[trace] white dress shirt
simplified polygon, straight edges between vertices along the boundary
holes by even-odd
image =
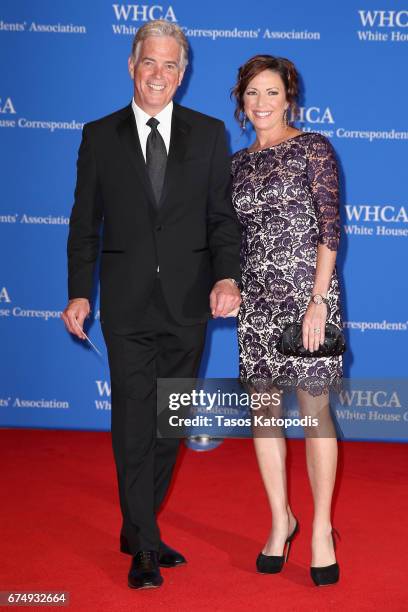
[[[151,128],[145,124],[151,117],[135,103],[134,99],[132,99],[132,108],[135,116],[139,139],[144,157],[146,161],[146,145],[147,139],[150,133]],[[169,152],[171,129],[171,124],[173,108],[173,102],[171,101],[166,107],[155,116],[159,124],[157,129],[163,138],[166,147],[167,153]]]

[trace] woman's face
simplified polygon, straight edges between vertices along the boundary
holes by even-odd
[[[286,96],[284,85],[279,73],[267,69],[260,73],[250,81],[247,88],[244,93],[244,110],[248,118],[253,125],[256,131],[270,130],[278,126],[284,125],[283,116],[285,111],[289,106]]]

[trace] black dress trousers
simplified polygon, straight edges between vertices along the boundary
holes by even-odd
[[[161,290],[160,279],[157,277],[148,308],[131,333],[120,334],[102,323],[102,329],[108,352],[111,381],[112,420],[111,424],[112,442],[118,478],[120,504],[123,518],[121,539],[126,539],[130,554],[134,555],[140,550],[159,550],[160,536],[156,515],[169,487],[179,445],[179,439],[156,439],[157,410],[156,405],[156,378],[192,378],[197,376],[201,357],[205,342],[206,324],[182,326],[174,320],[168,310]]]

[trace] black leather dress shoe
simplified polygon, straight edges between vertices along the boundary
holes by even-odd
[[[185,558],[182,554],[175,550],[171,548],[163,542],[160,542],[159,553],[159,566],[169,568],[179,566],[187,563]],[[132,554],[129,547],[127,539],[122,535],[120,537],[120,552],[127,554]]]
[[[160,542],[159,553],[159,563],[160,567],[169,568],[178,566],[187,563],[186,559],[182,554],[166,545],[164,542]]]
[[[155,588],[161,586],[163,579],[161,575],[158,560],[158,553],[155,551],[139,551],[133,558],[128,576],[128,586],[134,589]]]

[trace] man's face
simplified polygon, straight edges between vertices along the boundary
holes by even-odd
[[[177,88],[181,83],[184,73],[180,65],[181,47],[173,37],[149,37],[143,41],[137,63],[130,57],[128,65],[130,75],[134,82],[134,97],[136,104],[151,116],[158,114],[173,98]]]

